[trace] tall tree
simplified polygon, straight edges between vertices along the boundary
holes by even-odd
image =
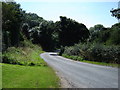
[[[6,45],[7,44],[10,43],[10,45],[14,46],[18,46],[19,42],[20,28],[22,20],[22,15],[23,17],[22,10],[20,7],[20,4],[18,4],[15,2],[2,2],[2,10],[3,14],[2,12],[2,18],[3,32],[3,36],[4,38],[3,39],[7,38],[6,39],[8,40],[10,37],[10,41],[8,42],[7,42],[6,43],[4,39],[3,41],[4,44],[4,41]]]
[[[28,24],[30,27],[29,26],[30,30],[32,27],[39,26],[39,24],[43,21],[45,20],[43,18],[38,16],[37,14],[33,13],[24,13],[24,18],[25,16],[24,23],[28,23]]]
[[[61,45],[66,46],[70,46],[75,44],[76,43],[85,41],[89,36],[89,32],[85,25],[81,23],[79,23],[69,18],[68,18],[61,16],[60,17],[60,25],[59,38]]]

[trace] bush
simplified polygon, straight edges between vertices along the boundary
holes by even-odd
[[[90,50],[89,48],[89,52],[88,52],[90,56],[89,57],[89,58],[87,59],[96,61],[100,62],[113,63],[119,63],[120,57],[120,47],[118,46],[107,46],[99,44],[95,44]]]
[[[41,55],[39,54],[43,52],[42,51],[40,47],[36,45],[29,45],[32,43],[27,42],[23,42],[23,45],[25,46],[21,47],[17,47],[19,48],[13,47],[11,47],[6,50],[8,51],[3,52],[2,59],[4,60],[1,62],[6,63],[14,64],[23,65],[27,65],[31,66],[35,65],[42,66],[46,66],[47,64],[43,61],[45,60],[41,59],[39,55]]]
[[[65,50],[64,53],[68,55],[79,55],[80,51],[80,47],[76,44],[74,46],[66,47],[65,46]]]
[[[99,62],[112,63],[118,63],[119,65],[120,61],[119,62],[120,58],[120,46],[106,46],[102,44],[97,43],[93,44],[88,43],[86,44],[77,44],[73,46],[69,47],[66,47],[65,50],[64,54],[68,55],[71,59],[78,60],[83,60],[80,58],[86,59],[84,60],[95,61]]]

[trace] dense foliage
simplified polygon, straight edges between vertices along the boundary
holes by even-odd
[[[3,8],[3,22],[3,47],[7,48],[10,46],[18,46],[20,41],[23,41],[25,37],[26,38],[32,41],[33,43],[38,44],[42,46],[43,50],[49,51],[53,50],[62,46],[70,46],[75,44],[76,43],[85,41],[89,36],[89,32],[85,25],[81,23],[76,22],[76,21],[69,18],[60,16],[60,21],[55,22],[46,20],[41,17],[40,18],[37,14],[31,13],[27,13],[23,10],[21,9],[19,4],[13,3],[6,3],[4,1],[2,6]]]
[[[120,57],[120,49],[120,23],[117,23],[112,26],[109,28],[107,28],[100,24],[98,24],[88,30],[85,25],[76,21],[71,19],[64,16],[60,16],[60,21],[52,22],[54,21],[48,21],[46,20],[34,13],[27,13],[19,7],[21,5],[14,2],[2,2],[2,9],[3,13],[2,18],[3,18],[2,22],[3,28],[2,32],[3,38],[3,51],[5,51],[10,48],[8,47],[17,46],[15,47],[21,46],[21,42],[23,42],[25,38],[26,39],[27,39],[33,43],[41,46],[43,50],[47,51],[51,51],[62,48],[61,49],[60,55],[62,55],[62,53],[70,55],[79,56],[80,56],[85,59],[90,60],[96,61],[105,62],[119,63]]]
[[[77,22],[76,21],[69,18],[68,19],[65,17],[60,16],[60,21],[61,19],[60,24],[60,26],[59,37],[61,45],[66,46],[70,46],[75,44],[76,43],[85,41],[89,36],[89,32],[85,25]]]
[[[42,53],[43,53],[43,52],[39,46],[35,45],[34,45],[29,41],[26,40],[22,42],[21,43],[20,47],[14,48],[16,47],[9,47],[5,53],[3,55],[3,63],[18,64],[19,65],[34,66],[34,65],[39,66],[47,66],[47,65],[44,61],[44,60],[39,57],[39,54]]]
[[[120,35],[119,37],[120,33],[120,23],[118,23],[114,25],[110,28],[106,28],[103,26],[99,24],[94,26],[89,29],[90,33],[90,35],[88,41],[85,43],[80,43],[70,47],[66,47],[65,50],[64,54],[66,54],[70,56],[80,56],[85,60],[96,61],[100,62],[113,63],[120,63]]]
[[[21,7],[20,9],[20,4],[16,4],[15,2],[6,2],[8,3],[2,2],[2,27],[3,31],[2,29],[3,35],[3,50],[9,47],[10,46],[18,46],[20,39],[20,29],[23,18],[22,17],[23,15]]]
[[[120,63],[120,46],[112,46],[114,45],[110,46],[106,46],[101,44],[96,44],[98,43],[94,44],[89,43],[87,44],[77,44],[73,46],[69,47],[65,47],[65,51],[64,54],[71,56],[81,56],[82,59],[81,60],[85,59],[83,60],[95,61],[99,62],[112,63]]]

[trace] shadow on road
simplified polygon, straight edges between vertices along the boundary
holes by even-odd
[[[58,56],[58,54],[49,54],[53,56]]]

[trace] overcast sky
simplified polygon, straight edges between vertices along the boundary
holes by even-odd
[[[102,1],[94,0],[89,0],[89,2],[86,0],[82,1],[74,0],[28,0],[24,1],[20,0],[16,0],[16,2],[21,4],[21,8],[27,12],[35,13],[47,20],[59,21],[59,16],[65,16],[72,19],[84,24],[89,28],[90,27],[92,27],[97,24],[101,24],[105,26],[106,27],[112,27],[110,26],[118,22],[116,18],[112,17],[110,11],[113,8],[117,8],[118,6],[118,0],[101,0]]]

